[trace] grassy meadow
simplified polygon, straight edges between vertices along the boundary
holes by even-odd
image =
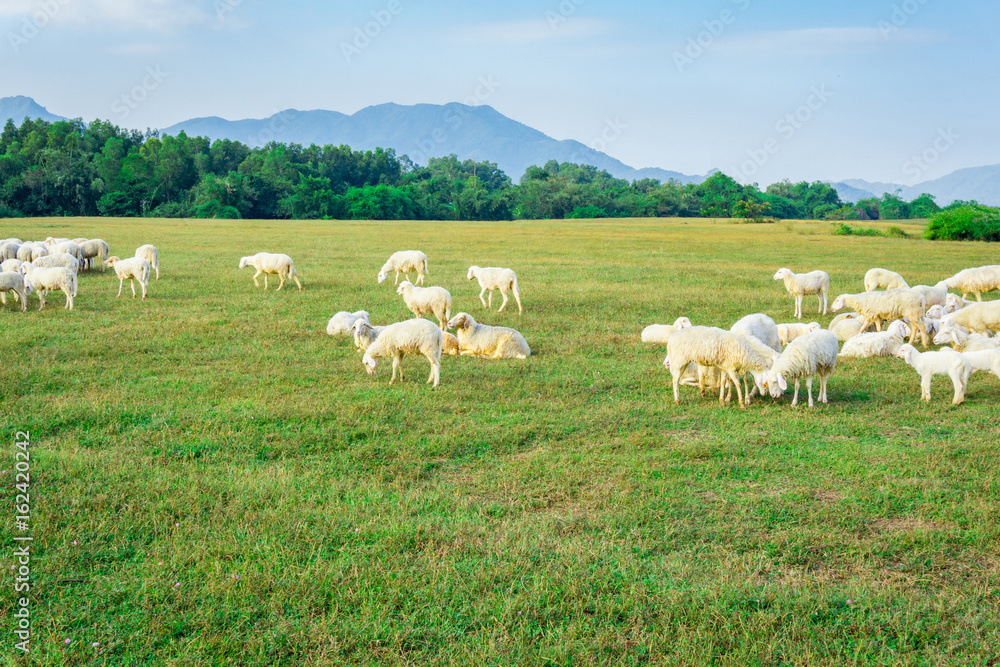
[[[936,377],[930,405],[920,402],[919,376],[899,359],[843,360],[829,382],[829,405],[789,407],[790,397],[725,407],[687,386],[674,406],[663,349],[639,342],[642,327],[686,315],[696,324],[728,327],[742,315],[759,311],[792,322],[793,299],[772,276],[779,267],[830,272],[832,294],[861,291],[864,271],[882,265],[929,285],[963,268],[998,262],[994,245],[919,241],[920,223],[894,221],[916,239],[831,236],[831,223],[806,221],[751,226],[723,220],[627,220],[488,223],[137,220],[62,218],[2,220],[1,238],[101,237],[123,257],[145,242],[159,247],[161,274],[145,303],[117,293],[113,271],[82,273],[73,313],[56,292],[42,313],[33,294],[27,314],[8,304],[0,313],[1,484],[6,489],[0,608],[5,635],[0,665],[993,665],[1000,661],[1000,380],[982,373],[972,376],[964,406],[951,406],[951,381]],[[430,390],[426,359],[407,357],[405,382],[390,386],[388,360],[369,378],[351,342],[324,334],[335,311],[367,309],[376,325],[410,317],[390,281],[378,286],[375,274],[392,251],[413,248],[428,253],[430,284],[450,290],[456,311],[521,330],[534,351],[526,362],[443,357],[440,388]],[[13,647],[14,432],[31,434],[32,652],[25,661]],[[471,264],[515,268],[526,312],[485,310],[465,272]],[[264,250],[292,255],[305,289],[254,290],[251,269],[237,270],[240,257]],[[816,316],[816,297],[804,298],[804,321],[831,319]]]

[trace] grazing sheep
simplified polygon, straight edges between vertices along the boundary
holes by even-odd
[[[782,344],[778,327],[772,318],[762,313],[754,313],[741,318],[730,328],[730,332],[744,337],[751,336],[776,352],[781,352]]]
[[[276,291],[280,291],[287,277],[293,278],[301,291],[302,285],[297,276],[293,261],[287,254],[261,252],[254,255],[242,257],[239,264],[240,269],[250,266],[256,269],[253,279],[255,287],[260,287],[257,277],[264,273],[264,289],[267,290],[268,274],[277,274],[280,278],[280,284]]]
[[[667,346],[668,352],[663,364],[671,371],[675,403],[679,404],[679,385],[681,377],[691,362],[704,366],[718,368],[736,388],[739,404],[742,409],[746,406],[740,385],[739,374],[748,371],[764,371],[770,368],[770,361],[756,352],[753,346],[740,336],[715,327],[694,326],[677,331],[668,340]],[[720,386],[720,404],[725,404],[724,387]]]
[[[947,326],[948,322],[957,324],[977,333],[989,334],[1000,330],[1000,300],[978,303],[974,303],[946,315],[942,320],[942,327]]]
[[[878,357],[892,357],[904,343],[907,330],[906,324],[900,320],[895,320],[882,332],[863,333],[853,337],[846,341],[839,355],[841,357],[869,358]]]
[[[802,335],[819,330],[823,327],[817,322],[812,322],[807,324],[797,323],[783,323],[777,325],[780,343],[786,345]]]
[[[1000,339],[977,333],[970,333],[967,328],[949,321],[932,340],[936,344],[949,344],[958,352],[968,352],[1000,348]]]
[[[47,237],[44,242],[44,243],[50,247],[53,247],[59,244],[63,243],[70,242],[70,238],[58,237],[59,238],[51,237]]]
[[[423,252],[414,250],[394,252],[380,270],[377,277],[379,285],[385,281],[389,272],[394,270],[395,274],[394,284],[398,283],[399,274],[403,273],[405,280],[409,280],[408,273],[414,270],[417,274],[416,285],[424,282],[425,275],[429,275],[427,264],[427,257]]]
[[[447,327],[447,323],[451,316],[452,298],[449,292],[441,287],[434,286],[425,288],[415,286],[406,279],[398,285],[397,294],[401,295],[408,309],[413,313],[415,318],[419,318],[424,314],[433,314],[439,321],[439,327],[444,331]]]
[[[896,356],[902,359],[916,370],[921,377],[921,399],[929,403],[931,399],[931,380],[933,375],[948,375],[952,379],[954,390],[953,404],[958,405],[964,401],[964,397],[971,371],[971,362],[963,355],[950,349],[933,352],[920,353],[911,344],[905,344],[897,351]]]
[[[685,328],[691,327],[693,323],[686,317],[682,316],[677,318],[672,325],[653,324],[645,327],[641,333],[640,338],[642,342],[665,344],[670,335],[676,331]]]
[[[79,273],[80,263],[73,255],[65,253],[51,254],[37,259],[32,262],[33,265],[40,268],[62,267],[70,270],[75,274]]]
[[[111,256],[105,261],[105,265],[113,268],[120,281],[120,287],[116,298],[120,297],[122,292],[124,279],[130,279],[130,285],[134,299],[136,295],[135,282],[139,281],[143,300],[147,297],[150,272],[150,265],[143,257],[131,257],[124,260],[116,256]]]
[[[869,292],[857,294],[840,294],[830,308],[835,312],[848,305],[859,313],[866,321],[874,323],[877,331],[881,331],[882,321],[907,318],[910,322],[911,334],[908,342],[912,344],[919,329],[924,348],[928,347],[929,341],[923,317],[926,310],[924,297],[919,293],[907,288],[899,288],[880,292]]]
[[[748,318],[744,318],[733,327],[730,332],[740,336],[753,350],[757,354],[768,362],[768,368],[780,354],[780,345],[773,346],[766,344],[756,335],[749,333],[748,328],[739,324]],[[747,374],[739,373],[744,379],[744,399],[747,405],[751,404],[751,399],[758,393],[764,394],[766,371],[749,370],[748,374],[752,377],[754,382],[753,386],[749,387],[746,381]],[[731,391],[728,376],[720,375],[720,380],[724,388],[728,389],[726,396],[726,402],[731,401]],[[757,322],[752,316],[747,316],[751,318],[748,322]],[[772,331],[769,336],[774,336]],[[705,375],[704,370],[700,374]]]
[[[939,306],[943,307],[947,304],[948,288],[945,281],[940,281],[933,286],[921,285],[912,286],[911,289],[921,293],[925,298],[925,302],[928,309],[934,306]]]
[[[0,243],[0,261],[4,261],[17,258],[17,253],[22,244],[9,241]]]
[[[110,249],[108,244],[101,239],[91,239],[79,244],[81,249],[81,256],[88,268],[92,265],[94,259],[98,260],[102,273],[106,267],[104,263],[110,255]]]
[[[514,271],[508,268],[490,267],[483,268],[475,265],[468,269],[467,280],[477,279],[481,289],[479,297],[484,307],[492,308],[492,294],[495,289],[500,289],[503,298],[503,302],[497,312],[502,312],[508,301],[507,290],[511,291],[517,303],[520,315],[523,312],[520,299],[517,277]],[[489,305],[482,296],[489,289]]]
[[[72,311],[74,304],[74,299],[77,293],[77,275],[68,269],[62,267],[36,268],[30,262],[21,264],[19,271],[24,278],[26,287],[37,292],[40,303],[39,311],[43,309],[45,304],[44,297],[47,291],[61,290],[66,296],[65,308]]]
[[[378,358],[391,357],[393,361],[393,370],[390,384],[394,383],[398,369],[401,383],[403,380],[402,359],[405,354],[423,354],[431,363],[431,373],[427,383],[433,383],[433,387],[439,386],[440,378],[440,360],[442,349],[442,330],[429,321],[421,319],[412,319],[389,325],[367,349],[362,360],[369,375],[374,373]]]
[[[158,249],[154,246],[150,244],[146,244],[137,248],[134,256],[144,258],[149,264],[151,268],[151,271],[155,271],[156,279],[157,281],[159,278],[159,274]],[[266,288],[266,274],[265,276],[265,290]],[[258,253],[262,254],[266,253]]]
[[[871,328],[871,324],[869,323],[856,312],[848,312],[839,314],[832,319],[828,329],[835,334],[839,341],[844,342],[857,335]]]
[[[1000,289],[1000,265],[987,265],[963,270],[944,281],[950,289],[957,289],[961,291],[963,300],[970,294],[975,294],[977,301],[982,302],[982,293]]]
[[[890,289],[905,288],[909,287],[908,283],[903,279],[901,275],[890,270],[879,268],[872,268],[866,272],[864,279],[864,287],[866,292],[874,291],[883,288]]]
[[[951,313],[966,307],[974,303],[956,295],[952,294],[948,294],[946,298],[945,313]]]
[[[460,344],[456,336],[448,332],[442,331],[442,350],[443,354],[447,354],[452,356],[456,356],[460,354]]]
[[[29,242],[21,245],[17,251],[16,258],[24,262],[30,262],[41,257],[49,255],[49,247],[43,243],[33,242]]]
[[[360,310],[352,313],[345,311],[340,311],[330,318],[325,332],[330,336],[337,337],[347,337],[352,335],[353,327],[354,323],[359,319],[363,319],[368,322],[369,316],[368,311]]]
[[[820,388],[818,400],[824,403],[828,402],[826,389],[828,377],[835,369],[838,354],[839,342],[834,334],[826,330],[818,330],[795,339],[775,361],[767,374],[766,386],[773,398],[780,397],[787,387],[787,378],[795,378],[795,389],[791,406],[796,406],[801,377],[806,377],[808,407],[814,406],[811,388],[812,379],[817,373],[820,377]]]
[[[77,244],[67,240],[56,244],[50,245],[49,252],[50,255],[61,254],[67,254],[73,256],[80,262],[82,261],[82,248]]]
[[[15,301],[20,301],[22,312],[27,310],[27,298],[32,290],[30,283],[26,283],[24,277],[18,271],[0,271],[0,304],[6,305],[6,293],[10,292],[13,294]]]
[[[366,318],[358,318],[352,326],[353,338],[356,348],[361,351],[366,351],[367,349],[385,329],[385,325],[376,327],[371,325]]]
[[[22,263],[19,259],[14,258],[12,259],[8,259],[0,262],[0,272],[13,271],[18,271]]]
[[[513,328],[478,324],[469,313],[461,312],[446,323],[446,328],[455,328],[460,355],[473,355],[495,359],[527,359],[531,354],[531,350],[522,334]]]
[[[787,291],[795,297],[795,318],[802,319],[802,297],[807,294],[817,294],[819,301],[819,312],[827,314],[827,301],[829,290],[829,277],[826,272],[818,270],[807,273],[796,274],[787,268],[780,268],[773,277],[774,280],[783,279]]]

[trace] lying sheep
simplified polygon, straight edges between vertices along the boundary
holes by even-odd
[[[6,305],[6,293],[11,291],[16,301],[20,301],[22,312],[27,310],[27,297],[31,293],[32,289],[30,284],[26,284],[24,277],[18,271],[0,271],[0,304]]]
[[[832,319],[828,329],[835,334],[839,341],[844,342],[857,335],[870,329],[872,325],[869,323],[856,312],[848,312],[839,314]]]
[[[829,289],[829,276],[826,272],[818,270],[807,273],[796,274],[787,268],[780,268],[773,277],[774,280],[783,279],[787,291],[795,297],[795,318],[802,319],[802,297],[807,294],[817,294],[819,301],[819,312],[826,314]]]
[[[926,310],[924,296],[907,288],[898,288],[881,292],[869,292],[857,294],[841,294],[835,300],[831,308],[835,312],[848,305],[859,313],[866,321],[874,323],[877,331],[881,331],[881,322],[907,318],[910,322],[911,334],[908,342],[912,344],[919,329],[924,348],[928,347],[929,341],[923,317]]]
[[[367,349],[362,360],[369,375],[374,374],[378,358],[392,357],[393,370],[390,384],[394,383],[398,369],[401,383],[404,379],[401,364],[404,354],[420,354],[426,357],[431,365],[431,373],[427,383],[433,383],[433,387],[439,386],[440,378],[440,360],[442,349],[442,330],[429,321],[421,319],[413,319],[389,325]]]
[[[950,349],[933,352],[920,353],[911,344],[905,344],[897,351],[896,356],[902,359],[916,370],[921,377],[921,399],[929,403],[931,399],[931,380],[933,375],[947,375],[952,379],[954,390],[953,404],[958,405],[963,402],[971,370],[971,362],[963,355]]]
[[[280,284],[276,291],[280,291],[287,277],[293,278],[301,291],[302,285],[299,280],[292,259],[286,254],[261,252],[254,255],[242,257],[239,264],[240,269],[251,266],[256,269],[253,279],[255,287],[260,287],[257,277],[264,273],[264,290],[268,289],[268,274],[277,274],[280,278]]]
[[[946,298],[945,313],[951,313],[966,307],[974,303],[956,295],[952,294],[948,294]]]
[[[942,328],[951,323],[958,324],[973,332],[985,334],[1000,331],[1000,300],[978,303],[974,303],[946,315],[942,320]]]
[[[143,258],[150,264],[151,271],[155,271],[156,280],[158,280],[160,275],[158,257],[158,249],[154,246],[150,244],[146,244],[137,248],[134,256]],[[265,274],[265,290],[267,278]],[[297,277],[295,282],[298,282]],[[301,285],[298,286],[301,290]]]
[[[366,351],[368,348],[387,327],[381,326],[376,327],[371,325],[366,318],[358,318],[352,326],[353,338],[356,348],[361,351]]]
[[[480,324],[468,313],[461,312],[446,323],[446,328],[455,328],[460,355],[472,355],[496,359],[525,359],[531,356],[531,350],[522,334],[513,328]]]
[[[65,308],[72,311],[74,304],[74,299],[77,293],[77,275],[68,269],[62,267],[36,268],[29,261],[22,264],[19,270],[24,278],[26,287],[37,292],[40,303],[39,311],[43,309],[45,304],[44,296],[48,291],[61,290],[66,296]]]
[[[52,254],[36,259],[31,263],[35,266],[41,268],[61,267],[69,269],[75,274],[79,274],[80,262],[71,254],[62,253],[60,254]]]
[[[394,284],[398,283],[399,274],[403,273],[405,280],[409,280],[408,272],[415,271],[417,275],[416,284],[418,285],[424,282],[425,275],[429,275],[427,264],[427,257],[423,252],[414,250],[394,252],[380,270],[377,277],[379,285],[385,281],[389,272],[395,271]]]
[[[352,335],[354,323],[359,319],[369,320],[369,315],[367,311],[361,310],[353,312],[340,311],[330,318],[325,332],[330,336],[335,337],[346,337]]]
[[[880,268],[872,268],[866,272],[864,279],[864,287],[866,292],[874,291],[882,288],[889,289],[906,288],[910,286],[901,275],[891,270]]]
[[[906,323],[896,319],[882,332],[863,333],[853,337],[846,341],[839,355],[841,357],[867,358],[880,357],[892,357],[904,343],[907,331]]]
[[[915,285],[910,288],[922,294],[925,298],[925,302],[928,309],[934,306],[939,306],[943,307],[947,304],[948,290],[946,281],[940,281],[933,286],[921,285]]]
[[[81,256],[88,269],[93,264],[93,260],[96,260],[102,272],[105,270],[106,266],[104,263],[110,255],[110,249],[108,244],[101,239],[86,240],[79,244],[81,249]]]
[[[676,319],[672,325],[653,324],[644,328],[639,338],[643,342],[662,344],[666,344],[667,340],[671,334],[678,330],[692,326],[691,322],[687,317],[681,316]]]
[[[823,327],[817,322],[812,322],[807,324],[797,323],[783,323],[777,325],[780,343],[786,345],[801,336],[814,331],[820,330]]]
[[[432,314],[439,320],[439,329],[446,330],[452,306],[452,298],[449,292],[441,287],[434,286],[425,288],[415,286],[406,279],[397,287],[397,294],[401,295],[408,309],[413,313],[415,318],[419,318],[424,314]]]
[[[995,349],[1000,349],[1000,339],[977,333],[970,333],[965,327],[951,322],[944,324],[938,334],[934,337],[933,342],[940,345],[945,344],[951,345],[958,352],[968,352]]]
[[[795,389],[791,406],[796,406],[801,377],[806,377],[808,400],[808,407],[814,406],[811,388],[812,379],[817,373],[820,377],[820,388],[818,400],[824,403],[828,402],[826,389],[828,377],[835,370],[838,353],[839,342],[834,334],[826,330],[818,330],[795,339],[775,361],[767,374],[766,386],[773,398],[780,397],[787,388],[787,378],[795,378]]]
[[[982,302],[981,294],[1000,289],[1000,265],[987,265],[963,270],[944,281],[950,289],[957,289],[961,291],[963,300],[970,294],[975,294],[977,301]]]
[[[124,280],[129,278],[133,299],[136,295],[135,282],[139,281],[143,300],[147,297],[150,272],[150,264],[142,257],[131,257],[124,260],[116,256],[111,256],[105,261],[105,265],[113,268],[120,281],[120,287],[116,298],[121,296]]]
[[[738,335],[715,327],[694,326],[675,332],[668,340],[667,347],[668,353],[663,363],[671,372],[675,403],[679,404],[679,384],[682,375],[692,361],[702,366],[719,368],[736,388],[739,404],[742,409],[746,405],[740,385],[739,374],[752,371],[761,372],[770,368],[770,361],[758,354],[751,345]],[[720,405],[725,403],[723,388],[720,387]]]
[[[468,269],[467,280],[477,279],[481,289],[479,297],[484,307],[492,308],[492,295],[494,290],[499,289],[503,297],[503,301],[497,312],[502,312],[508,301],[507,290],[511,291],[517,303],[520,315],[523,312],[520,299],[517,277],[514,271],[508,268],[490,267],[483,268],[475,265]],[[484,300],[483,295],[489,289],[489,304]]]

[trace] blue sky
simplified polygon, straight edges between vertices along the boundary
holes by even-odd
[[[327,109],[351,113],[369,105],[462,102],[491,105],[502,113],[556,138],[584,141],[635,167],[660,167],[697,175],[717,167],[745,182],[858,178],[913,184],[965,167],[1000,163],[1000,133],[997,129],[1000,3],[964,0],[846,0],[808,3],[785,0],[716,0],[708,2],[561,0],[491,2],[410,0],[362,0],[351,2],[232,0],[0,0],[0,96],[27,95],[60,116],[108,119],[128,128],[164,127],[192,117],[261,118],[286,108]]]

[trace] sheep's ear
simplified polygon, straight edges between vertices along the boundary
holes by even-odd
[[[780,390],[783,391],[787,390],[788,385],[783,375],[779,374],[777,378],[778,385]]]

